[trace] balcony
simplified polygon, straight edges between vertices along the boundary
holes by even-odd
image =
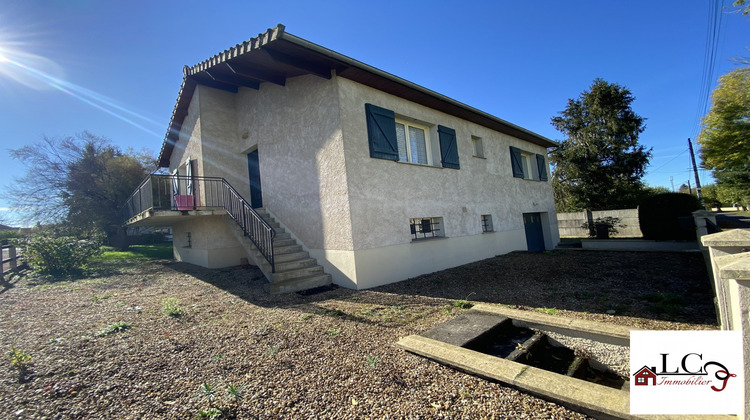
[[[253,244],[271,266],[273,273],[274,267],[273,240],[276,235],[275,231],[225,179],[216,177],[203,177],[168,175],[149,175],[128,199],[122,209],[124,224],[128,226],[159,226],[170,225],[178,221],[184,221],[186,216],[205,216],[229,214],[240,227],[245,235]]]

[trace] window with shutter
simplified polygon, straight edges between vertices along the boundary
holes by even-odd
[[[370,155],[373,158],[392,160],[399,160],[399,152],[397,142],[397,138],[395,120],[395,115],[393,111],[370,104],[365,104]]]
[[[439,125],[438,130],[441,153],[441,163],[444,168],[460,169],[456,138],[456,133],[454,129]]]
[[[521,150],[515,147],[510,146],[510,153],[512,168],[513,177],[520,178],[524,178],[523,158],[522,157]]]
[[[539,177],[539,180],[544,181],[548,181],[547,171],[547,167],[544,156],[540,154],[537,154],[536,157],[537,164]]]

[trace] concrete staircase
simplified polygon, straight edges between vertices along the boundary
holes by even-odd
[[[276,235],[273,243],[275,266],[275,272],[272,273],[271,267],[249,238],[245,237],[242,230],[232,218],[227,215],[226,219],[233,232],[238,238],[252,260],[261,270],[269,281],[265,287],[266,291],[272,294],[295,292],[322,286],[330,285],[332,281],[330,274],[324,273],[322,266],[318,264],[316,259],[310,257],[290,234],[264,209],[254,209],[262,218],[274,228]]]

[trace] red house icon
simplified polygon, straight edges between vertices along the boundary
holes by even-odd
[[[635,380],[635,385],[649,385],[648,381],[652,378],[652,385],[656,385],[656,380],[657,376],[654,372],[655,368],[650,368],[645,366],[634,374]]]

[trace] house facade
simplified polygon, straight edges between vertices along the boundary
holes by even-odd
[[[184,80],[159,161],[176,177],[222,177],[255,208],[260,208],[283,232],[341,286],[362,289],[398,281],[517,250],[552,250],[559,240],[556,217],[546,155],[552,141],[473,108],[292,35],[280,25],[184,71]],[[210,268],[237,265],[248,256],[248,246],[239,239],[221,211],[201,212],[200,182],[172,186],[173,196],[195,195],[195,212],[178,211],[173,199],[171,212],[157,217],[131,217],[130,224],[169,223],[173,228],[175,258]]]

